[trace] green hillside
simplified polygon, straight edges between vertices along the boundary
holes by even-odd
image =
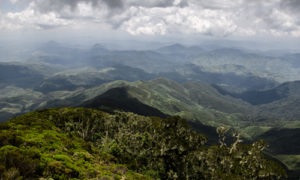
[[[67,133],[62,129],[58,127],[63,124],[57,125],[55,122],[57,116],[63,117],[65,113],[73,111],[73,116],[77,113],[84,112],[88,113],[90,111],[65,109],[58,109],[56,110],[51,110],[29,113],[20,117],[14,118],[7,123],[1,124],[0,143],[0,160],[1,158],[0,169],[1,179],[26,179],[43,177],[47,178],[62,179],[90,179],[94,178],[119,179],[123,178],[128,179],[151,179],[141,175],[130,171],[126,166],[116,163],[116,159],[112,155],[102,152],[91,143],[86,141],[78,135],[75,131]],[[105,114],[97,112],[99,116]],[[66,124],[71,122],[65,121]],[[51,120],[55,115],[55,119]]]
[[[118,87],[126,87],[127,94],[131,97],[136,99],[142,103],[158,110],[165,114],[172,115],[178,115],[192,121],[199,121],[205,124],[217,127],[221,125],[226,125],[239,126],[246,122],[240,120],[243,119],[243,114],[247,114],[256,111],[250,105],[242,101],[226,96],[222,95],[210,85],[202,83],[190,83],[180,84],[170,80],[162,78],[148,81],[125,82],[127,81],[116,81],[82,91],[76,96],[71,96],[65,99],[73,104],[73,105],[81,101],[89,101],[99,95],[104,93],[109,90]]]
[[[67,179],[229,179],[267,179],[285,176],[285,171],[280,165],[273,161],[265,158],[261,152],[265,147],[263,142],[258,141],[250,145],[241,145],[239,136],[235,136],[236,140],[231,146],[224,143],[226,128],[219,128],[220,145],[206,146],[204,136],[191,131],[184,120],[178,117],[172,117],[164,119],[156,117],[146,117],[128,113],[117,112],[110,114],[95,110],[80,108],[60,108],[36,111],[14,118],[7,122],[0,124],[0,179],[36,179],[40,178]]]

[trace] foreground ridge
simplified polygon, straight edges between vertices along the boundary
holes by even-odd
[[[264,142],[258,141],[249,145],[241,145],[239,135],[235,136],[237,140],[231,146],[225,143],[226,128],[219,128],[220,145],[207,146],[205,136],[192,131],[184,119],[177,117],[169,117],[164,119],[156,117],[147,117],[125,112],[117,112],[110,114],[97,110],[82,108],[56,108],[36,111],[14,118],[7,122],[0,124],[0,179],[32,179],[42,178],[65,179],[260,179],[279,178],[285,176],[285,170],[277,163],[264,157],[262,153],[265,146]]]

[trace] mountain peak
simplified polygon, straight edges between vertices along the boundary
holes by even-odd
[[[99,43],[97,43],[93,45],[92,48],[93,49],[105,49],[105,46]]]
[[[90,51],[94,54],[96,53],[97,54],[105,53],[109,52],[104,45],[97,43],[98,44],[94,44],[92,47]]]
[[[170,45],[159,48],[159,51],[171,51],[169,52],[173,51],[176,51],[181,50],[186,48],[186,47],[178,43],[177,43]]]

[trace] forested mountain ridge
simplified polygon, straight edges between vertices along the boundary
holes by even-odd
[[[37,178],[72,179],[92,179],[96,178],[109,179],[209,179],[252,179],[256,178],[263,179],[285,177],[285,171],[279,164],[266,158],[262,153],[264,145],[260,140],[250,145],[241,145],[239,136],[235,136],[237,141],[231,145],[225,145],[224,138],[225,128],[217,129],[220,136],[220,145],[205,146],[205,136],[194,132],[187,126],[186,121],[178,117],[171,117],[164,119],[156,117],[147,117],[136,115],[132,113],[117,112],[110,114],[95,110],[80,108],[61,108],[36,111],[14,118],[7,122],[0,124],[0,179]]]

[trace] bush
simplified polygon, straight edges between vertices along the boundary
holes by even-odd
[[[2,179],[11,178],[9,177],[13,174],[16,176],[21,176],[25,178],[28,177],[33,177],[37,176],[36,171],[39,165],[40,161],[40,155],[37,151],[31,150],[22,150],[16,147],[12,146],[3,146],[0,150],[0,166],[2,167],[2,171],[4,171],[2,177]]]
[[[14,132],[8,131],[4,131],[6,132],[1,132],[0,135],[0,147],[7,145],[20,146],[23,142],[23,140]]]

